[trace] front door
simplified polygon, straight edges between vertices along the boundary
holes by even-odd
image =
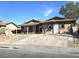
[[[58,34],[59,32],[59,24],[54,24],[53,27],[53,32],[54,34]]]

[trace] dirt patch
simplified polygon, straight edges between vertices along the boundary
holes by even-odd
[[[2,42],[10,40],[14,37],[12,36],[0,35],[0,42]]]

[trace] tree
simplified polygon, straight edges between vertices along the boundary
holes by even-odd
[[[77,18],[79,15],[79,3],[75,3],[74,5],[74,2],[70,2],[65,5],[61,6],[59,13],[65,17],[66,18],[72,19],[73,18]]]
[[[0,22],[3,22],[1,19]]]

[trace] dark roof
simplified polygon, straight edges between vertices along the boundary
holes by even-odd
[[[32,22],[39,23],[40,21],[33,19],[29,21],[24,23],[25,24],[30,23],[28,22]]]
[[[24,23],[25,24],[20,25],[23,26],[32,26],[37,25],[41,22],[40,21],[33,19],[29,21]]]
[[[10,24],[14,24],[17,28],[18,26],[13,22],[10,22],[6,23],[6,25]]]
[[[56,17],[51,18],[45,21],[53,20],[57,20],[62,19],[60,20],[64,19],[66,19],[61,17],[56,16]]]
[[[18,27],[15,23],[11,22],[6,23],[8,22],[0,22],[0,26],[5,26],[9,24],[13,24],[17,27]]]
[[[62,19],[64,20],[58,19],[60,20],[52,20],[40,22],[43,23],[54,22],[73,22],[71,21],[75,22],[77,20],[73,19]]]

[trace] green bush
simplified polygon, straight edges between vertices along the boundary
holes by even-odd
[[[5,34],[5,28],[0,28],[0,34]]]

